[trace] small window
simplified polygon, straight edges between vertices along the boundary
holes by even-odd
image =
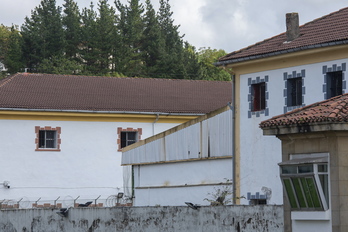
[[[327,79],[327,97],[328,99],[339,95],[342,95],[343,91],[342,90],[342,71],[337,71],[335,72],[330,72],[326,73]]]
[[[61,128],[59,127],[53,128],[48,126],[44,127],[35,126],[36,140],[35,139],[36,146],[36,151],[60,151],[60,150],[61,138],[60,140]]]
[[[293,106],[297,106],[302,105],[302,77],[298,77],[300,78],[295,78],[287,79],[287,105],[288,107]]]
[[[132,144],[135,143],[141,139],[142,132],[142,128],[124,128],[118,127],[117,129],[118,137],[117,141],[118,147],[118,151],[122,151],[122,147],[123,148]]]
[[[260,111],[265,109],[266,107],[266,88],[265,82],[261,82],[261,83],[251,85],[252,90],[252,111]]]
[[[125,147],[134,143],[137,142],[137,132],[130,131],[132,132],[127,131],[125,132],[121,132],[121,148]]]
[[[39,133],[39,148],[55,148],[57,147],[56,138],[57,137],[56,134],[58,132],[51,130],[40,130]]]

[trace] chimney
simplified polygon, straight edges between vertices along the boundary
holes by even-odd
[[[290,42],[295,39],[299,37],[300,33],[299,26],[299,18],[298,13],[287,13],[286,16],[286,25],[287,29],[286,34],[287,38],[287,42]]]

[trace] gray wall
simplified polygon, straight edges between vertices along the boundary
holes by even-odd
[[[64,232],[87,232],[130,231],[134,232],[139,231],[149,231],[153,232],[158,231],[207,231],[211,232],[236,231],[273,231],[271,232],[283,231],[283,206],[265,206],[206,206],[202,207],[197,210],[184,206],[172,207],[124,207],[102,208],[70,208],[67,217],[62,217],[56,213],[60,209],[9,209],[0,211],[0,232],[55,232],[59,231]]]

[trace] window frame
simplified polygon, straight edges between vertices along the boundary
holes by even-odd
[[[287,198],[292,211],[323,211],[328,210],[330,197],[329,182],[329,166],[327,157],[318,157],[320,158],[306,159],[296,159],[283,162],[279,164],[280,168],[280,176],[286,198]],[[319,170],[318,166],[325,166],[327,170]],[[311,169],[305,168],[311,166]],[[320,176],[324,177],[321,180]]]
[[[36,147],[35,151],[61,151],[60,147],[61,143],[61,127],[55,127],[55,128],[48,126],[43,127],[37,126],[35,128],[36,139],[35,140]],[[54,132],[53,135],[55,137],[51,138],[47,138],[47,132]],[[53,141],[54,146],[52,148],[51,146],[47,147],[47,141]],[[42,146],[42,139],[44,139],[44,146]],[[44,131],[44,138],[42,138],[42,135]]]

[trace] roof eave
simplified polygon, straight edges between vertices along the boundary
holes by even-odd
[[[347,131],[348,129],[348,122],[321,122],[319,123],[313,123],[297,124],[285,125],[277,126],[279,125],[268,126],[261,128],[263,131],[263,135],[275,135],[275,136],[291,134],[306,134],[316,132],[340,131]]]
[[[335,41],[318,44],[294,48],[291,48],[286,50],[282,50],[274,52],[262,54],[260,54],[244,57],[220,61],[214,63],[215,66],[220,66],[237,63],[247,61],[265,58],[296,52],[301,51],[318,48],[321,48],[333,46],[348,44],[348,40],[341,40],[339,41]]]

